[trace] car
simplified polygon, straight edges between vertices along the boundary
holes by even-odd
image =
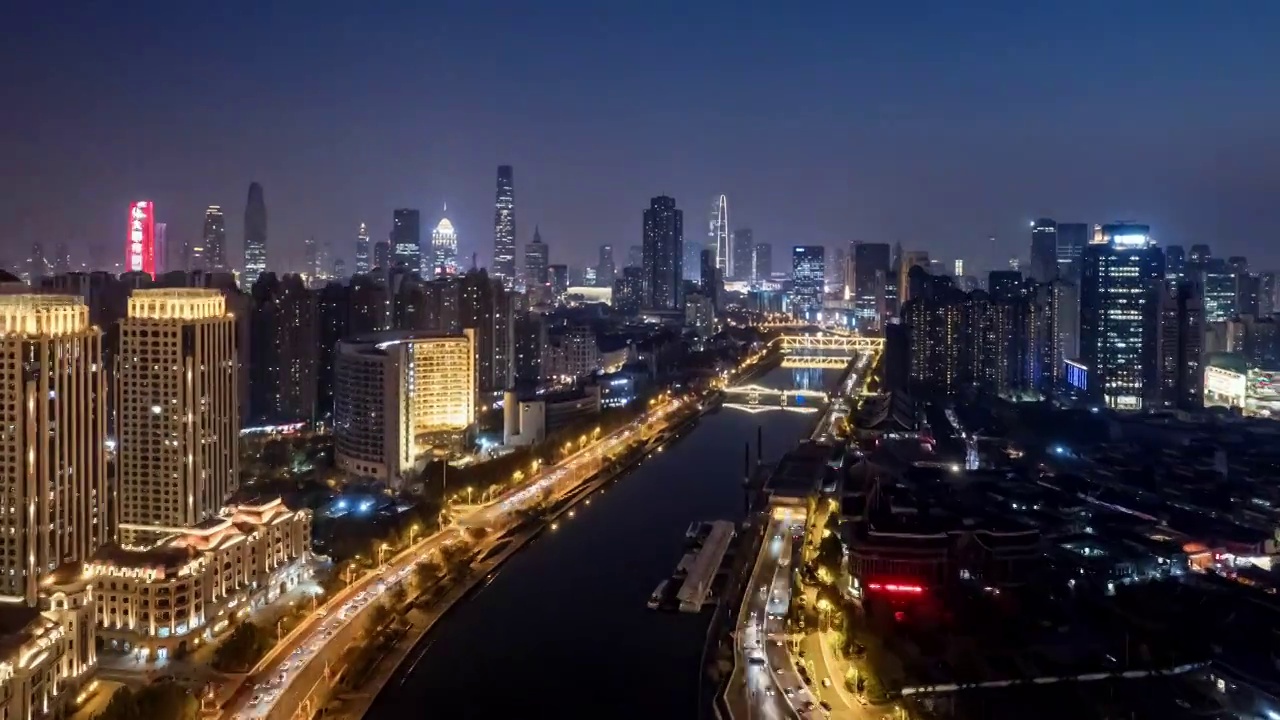
[[[787,697],[794,697],[796,688],[791,687],[787,687],[784,692]]]
[[[827,700],[822,700],[819,704],[823,709],[829,713],[832,711],[832,706]]]
[[[777,693],[773,686],[768,686],[765,691],[767,696],[773,696]]]
[[[249,702],[250,706],[256,706],[262,702],[263,698],[264,697],[260,694],[253,696]]]
[[[774,670],[777,674],[781,674],[785,671],[783,667],[778,667]]]
[[[823,687],[829,688],[833,685],[829,677],[822,679],[822,683]]]

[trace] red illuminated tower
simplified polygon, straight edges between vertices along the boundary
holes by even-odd
[[[155,227],[154,204],[148,201],[137,201],[132,204],[130,210],[128,237],[126,247],[126,261],[125,266],[127,272],[145,272],[154,278],[156,269],[155,260]]]

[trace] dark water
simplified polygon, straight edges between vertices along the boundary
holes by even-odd
[[[480,592],[458,606],[437,625],[375,702],[366,718],[547,718],[608,717],[695,718],[698,711],[699,664],[709,611],[696,615],[650,611],[645,604],[657,583],[671,573],[683,554],[685,530],[693,520],[742,519],[743,446],[749,440],[754,456],[757,427],[763,427],[764,459],[776,459],[800,440],[816,416],[775,410],[753,414],[728,406],[716,414],[704,416],[697,427],[577,507],[575,515],[516,554]],[[776,369],[757,382],[770,387],[822,387],[836,379],[832,371]]]

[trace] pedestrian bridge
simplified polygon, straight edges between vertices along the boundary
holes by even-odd
[[[760,406],[795,407],[807,407],[823,405],[828,401],[827,392],[817,390],[797,389],[780,390],[752,384],[730,387],[724,390],[726,403]],[[842,365],[847,364],[847,359]]]
[[[877,353],[883,351],[884,339],[840,334],[818,334],[814,335],[782,335],[774,341],[786,355],[807,355],[818,353],[835,356],[841,354],[851,358],[854,353]]]

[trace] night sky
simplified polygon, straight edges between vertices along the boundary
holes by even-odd
[[[445,201],[460,238],[460,259],[491,254],[495,168],[504,162],[515,166],[518,244],[522,248],[539,224],[556,262],[593,263],[598,244],[613,243],[619,261],[640,238],[642,210],[652,195],[671,194],[685,212],[686,238],[702,240],[713,196],[728,194],[732,227],[753,227],[757,241],[773,243],[777,268],[790,244],[842,245],[850,240],[897,242],[982,270],[1028,252],[1028,220],[1043,214],[1062,221],[1147,221],[1161,244],[1211,242],[1216,254],[1248,254],[1257,270],[1280,268],[1280,6],[1273,2],[1112,2],[764,3],[747,0],[301,3],[23,2],[5,15],[6,39],[0,46],[1,257],[12,268],[35,240],[70,243],[78,264],[96,244],[112,263],[122,259],[127,205],[133,199],[154,199],[173,245],[201,232],[204,206],[221,203],[227,214],[230,260],[240,266],[246,189],[254,179],[265,187],[272,270],[296,269],[306,236],[330,242],[350,268],[357,224],[368,221],[374,240],[386,238],[394,206],[422,209],[425,241]]]

